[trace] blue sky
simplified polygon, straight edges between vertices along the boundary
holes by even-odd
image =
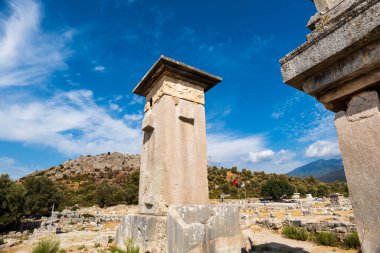
[[[281,78],[279,59],[305,41],[307,31],[306,22],[317,11],[311,1],[278,0],[255,1],[201,0],[184,1],[164,0],[116,0],[80,1],[0,0],[0,137],[0,173],[7,173],[16,178],[36,170],[50,167],[81,155],[96,154],[112,151],[128,153],[139,153],[142,140],[141,125],[144,99],[131,93],[132,89],[160,55],[165,55],[222,77],[224,81],[206,94],[206,113],[209,163],[226,167],[236,165],[241,169],[248,168],[261,171],[283,173],[313,160],[340,156],[333,124],[333,116],[312,98],[284,84]]]

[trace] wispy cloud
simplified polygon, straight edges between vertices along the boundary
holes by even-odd
[[[13,99],[8,97],[0,101],[0,121],[3,122],[0,126],[0,140],[42,145],[51,147],[69,156],[73,156],[81,154],[94,154],[111,151],[118,151],[130,153],[138,153],[140,148],[139,141],[141,137],[141,132],[139,128],[134,129],[129,127],[121,120],[113,118],[101,107],[95,103],[92,92],[88,90],[76,90],[68,92],[58,92],[51,98],[46,101],[42,101],[37,98],[30,101],[30,97],[20,97]]]
[[[143,114],[139,113],[141,114],[125,114],[123,118],[125,119],[123,120],[130,121],[141,121],[143,118]]]
[[[98,65],[94,67],[94,70],[98,72],[103,72],[107,69],[105,67],[101,65]]]
[[[140,105],[144,103],[145,99],[144,97],[135,95],[130,96],[132,97],[128,96],[127,98],[131,100],[129,101],[128,105]]]
[[[72,34],[68,34],[60,36],[45,33],[40,29],[41,15],[40,7],[34,0],[14,0],[8,2],[11,15],[0,18],[0,88],[16,86],[25,86],[38,84],[45,80],[53,71],[66,68],[64,60],[67,56],[68,52],[64,47],[64,42],[72,38]]]
[[[295,95],[289,98],[282,102],[275,105],[272,113],[271,116],[272,119],[279,119],[283,117],[284,117],[285,114],[291,110],[293,106],[297,104],[301,99],[301,92],[296,91]]]

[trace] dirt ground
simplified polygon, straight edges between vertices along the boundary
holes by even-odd
[[[356,253],[358,250],[344,250],[339,248],[333,247],[319,246],[307,241],[300,241],[284,238],[282,235],[256,225],[254,225],[249,228],[243,230],[243,236],[250,238],[250,241],[253,246],[254,250],[253,252],[267,252],[265,253],[273,252],[312,253]]]

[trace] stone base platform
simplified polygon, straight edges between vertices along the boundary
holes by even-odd
[[[242,239],[239,218],[239,207],[232,205],[175,205],[169,207],[167,217],[160,216],[140,215],[129,215],[124,218],[122,223],[119,227],[116,238],[117,246],[123,248],[125,240],[129,238],[133,240],[134,244],[140,246],[140,253],[227,253],[236,253],[241,252]]]
[[[162,253],[167,252],[166,249],[167,217],[165,216],[141,215],[135,214],[133,215],[128,215],[123,218],[122,222],[119,226],[116,236],[116,246],[122,249],[125,249],[125,243],[128,239],[132,239],[133,243],[140,248],[140,253]]]

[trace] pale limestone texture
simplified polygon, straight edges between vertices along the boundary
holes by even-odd
[[[380,148],[380,126],[378,93],[380,86],[380,0],[343,0],[339,1],[327,0],[314,0],[319,12],[309,20],[308,26],[312,31],[307,37],[307,41],[281,60],[281,68],[284,82],[316,98],[328,109],[336,113],[336,118],[335,122],[355,217],[358,225],[359,235],[364,253],[380,252],[380,234],[377,230],[380,226],[379,211],[380,181],[379,164]]]
[[[151,109],[146,112],[144,120],[144,141],[141,159],[139,203],[139,212],[146,214],[155,214],[162,215],[166,214],[167,207],[172,204],[204,204],[208,203],[207,158],[204,106],[184,99],[179,99],[176,106],[176,99],[168,95],[164,95],[154,103]]]
[[[116,237],[117,248],[118,247],[125,249],[125,243],[128,239],[132,239],[134,245],[138,245],[141,253],[149,252],[152,253],[161,253],[166,252],[166,240],[167,222],[167,218],[162,216],[140,215],[129,215],[124,217],[121,224],[119,225]]]
[[[337,129],[340,147],[343,158],[345,171],[350,192],[350,196],[354,213],[361,239],[363,252],[380,252],[380,235],[378,226],[380,223],[380,195],[379,191],[380,179],[380,128],[379,98],[376,91],[359,93],[350,100],[347,112],[342,111],[336,114],[335,125]]]
[[[168,213],[168,252],[183,253],[234,253],[241,252],[241,246],[242,242],[239,218],[239,206],[227,205],[206,205],[186,206],[183,205],[179,206],[171,206]]]

